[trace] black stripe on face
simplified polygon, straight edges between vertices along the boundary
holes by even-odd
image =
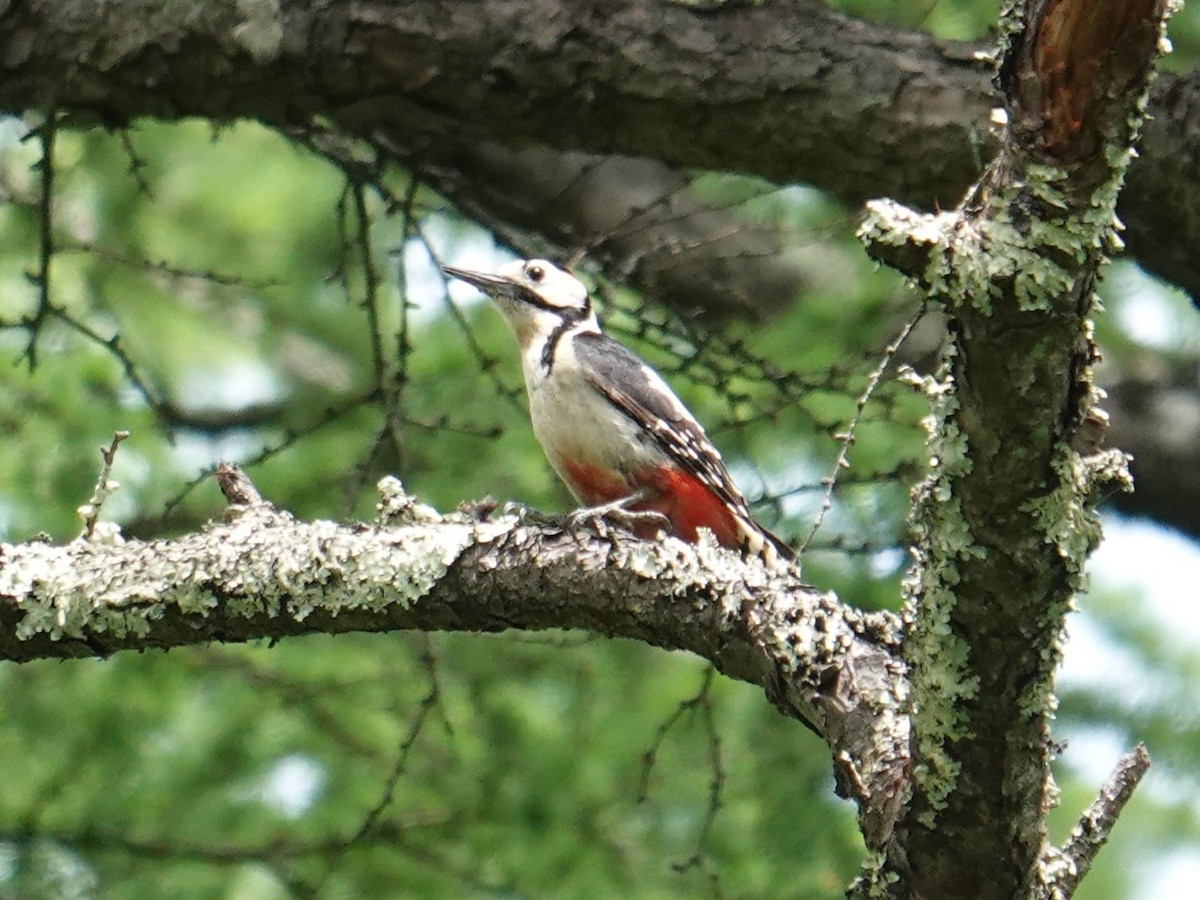
[[[548,336],[542,350],[540,361],[542,366],[548,374],[552,371],[558,346],[562,339],[570,329],[590,316],[590,297],[585,303],[585,309],[546,307],[554,310],[563,319]]]
[[[587,317],[591,310],[590,296],[585,294],[583,307],[569,307],[557,306],[546,301],[535,291],[527,286],[506,277],[448,266],[443,266],[443,270],[446,274],[470,284],[492,298],[524,303],[535,308],[555,313],[570,321],[579,321]]]
[[[561,316],[566,320],[577,321],[587,317],[591,310],[590,297],[585,296],[583,307],[570,306],[566,307],[553,305],[545,301],[538,293],[522,285],[513,284],[512,299],[525,303],[536,308],[552,312]]]

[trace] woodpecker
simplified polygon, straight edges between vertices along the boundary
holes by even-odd
[[[493,274],[444,266],[446,274],[475,286],[494,302],[514,330],[520,347],[533,430],[552,467],[579,502],[601,514],[616,510],[657,513],[666,519],[671,535],[696,543],[699,529],[708,528],[720,544],[773,562],[794,557],[791,548],[754,521],[744,497],[733,482],[719,453],[700,425],[657,373],[622,344],[602,333],[585,286],[572,275],[543,259],[513,261]],[[643,522],[633,529],[643,537],[653,536],[656,528]]]

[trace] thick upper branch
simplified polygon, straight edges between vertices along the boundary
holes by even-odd
[[[57,109],[117,125],[140,116],[252,117],[274,125],[304,125],[320,114],[361,136],[381,137],[415,155],[484,142],[653,157],[680,166],[740,170],[783,182],[810,182],[852,203],[883,194],[916,205],[951,207],[991,154],[989,65],[970,47],[848,20],[813,0],[730,6],[703,15],[678,4],[622,0],[598,7],[556,0],[459,4],[424,0],[400,2],[165,4],[148,0],[113,5],[89,0],[32,0],[0,10],[0,109]],[[1122,210],[1130,247],[1149,266],[1192,292],[1200,288],[1200,268],[1189,250],[1200,241],[1200,179],[1193,163],[1200,138],[1194,79],[1172,79],[1159,89],[1143,151]]]

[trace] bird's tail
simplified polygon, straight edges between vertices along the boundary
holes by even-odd
[[[781,538],[752,519],[743,520],[739,516],[738,521],[742,545],[743,554],[759,557],[769,566],[789,563],[795,559],[795,551]]]

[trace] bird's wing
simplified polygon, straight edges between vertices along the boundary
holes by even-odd
[[[748,532],[760,534],[772,543],[778,552],[791,559],[793,551],[779,539],[754,521],[744,497],[733,481],[717,449],[707,437],[703,429],[662,378],[625,346],[601,333],[584,333],[576,336],[573,348],[592,386],[625,415],[651,436],[657,445],[681,468],[698,479],[726,505]]]

